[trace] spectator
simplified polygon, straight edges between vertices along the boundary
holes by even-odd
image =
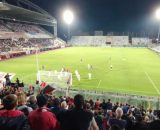
[[[61,103],[61,107],[62,111],[66,111],[68,108],[66,101],[64,101]]]
[[[20,82],[18,78],[16,78],[16,86],[17,88],[20,87]]]
[[[103,119],[102,112],[100,110],[96,110],[95,113],[95,120],[99,128],[99,130],[103,130]]]
[[[35,95],[31,95],[29,98],[29,104],[27,106],[32,108],[34,110],[38,108],[36,96]]]
[[[123,114],[123,111],[119,106],[116,110],[116,118],[113,118],[109,119],[109,124],[110,126],[114,125],[118,125],[122,130],[124,130],[126,126],[126,121],[121,119],[121,118]]]
[[[28,119],[30,127],[30,130],[59,130],[59,128],[60,128],[57,120],[54,114],[50,112],[46,106],[47,106],[47,97],[44,95],[38,95],[37,98],[37,103],[39,108],[35,110],[30,113]]]
[[[1,110],[0,113],[0,130],[28,130],[27,119],[23,113],[21,111],[17,110],[16,110],[18,99],[17,101],[17,96],[13,94],[10,94],[3,98],[3,103],[5,110]]]
[[[53,101],[53,107],[51,107],[51,110],[57,117],[58,115],[62,110],[60,106],[61,104],[60,103],[60,99],[59,98],[55,98]]]
[[[12,76],[7,73],[4,78],[6,79],[6,83],[5,86],[10,86],[11,83],[10,76]]]
[[[103,101],[100,105],[100,106],[105,112],[106,108],[106,103],[104,98]]]
[[[143,122],[143,117],[141,115],[137,115],[136,118],[136,122],[132,129],[135,130],[133,129],[138,130],[148,130],[148,128],[144,121]]]
[[[106,109],[108,110],[112,110],[112,104],[110,99],[108,99],[108,102],[106,104]]]
[[[117,125],[112,125],[110,129],[111,130],[123,130]]]
[[[97,101],[95,103],[95,108],[97,111],[100,107],[100,102],[98,98]]]
[[[17,93],[18,103],[18,108],[17,109],[23,112],[24,112],[24,113],[27,117],[29,114],[33,109],[32,108],[27,106],[26,103],[27,105],[27,99],[25,98],[27,98],[25,94],[26,93],[20,92]]]
[[[112,111],[115,112],[116,110],[119,106],[119,102],[117,102],[113,107]]]
[[[150,123],[149,128],[149,130],[160,130],[160,111],[158,111],[157,114],[157,119]]]
[[[126,105],[124,105],[122,109],[123,109],[123,113],[126,114],[127,114],[127,113],[129,109],[129,107],[127,103]]]
[[[78,95],[75,96],[74,99],[75,108],[71,110],[64,112],[61,113],[59,117],[60,124],[61,126],[61,130],[99,130],[99,129],[95,121],[95,119],[92,113],[84,110],[83,108],[84,104],[84,100],[83,96],[78,94]]]
[[[150,121],[154,121],[155,119],[155,117],[152,111],[152,109],[149,109],[149,113],[148,116],[150,120]]]

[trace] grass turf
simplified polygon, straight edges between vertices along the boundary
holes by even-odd
[[[110,48],[78,47],[69,48],[63,49],[42,53],[38,55],[40,69],[44,65],[46,70],[58,70],[60,71],[62,67],[68,68],[73,74],[73,88],[78,88],[90,90],[107,91],[116,92],[129,93],[143,95],[160,95],[160,56],[157,54],[146,48]],[[11,72],[16,74],[15,78],[18,77],[26,83],[35,83],[36,77],[36,55],[28,56],[9,60],[0,62],[0,71]],[[88,80],[88,64],[91,64],[93,68],[92,71],[92,80]],[[75,70],[78,70],[81,76],[81,81],[79,82],[74,74]],[[110,68],[111,64],[113,66],[112,71]]]

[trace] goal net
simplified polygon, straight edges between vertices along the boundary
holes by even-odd
[[[48,84],[54,84],[58,87],[63,88],[67,88],[72,85],[72,73],[68,72],[64,72],[50,71],[38,71],[37,76],[37,80],[40,82],[44,81],[45,82]]]

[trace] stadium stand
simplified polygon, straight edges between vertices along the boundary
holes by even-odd
[[[104,46],[109,45],[118,46],[129,45],[129,40],[128,36],[73,36],[70,41],[71,44],[75,46]]]
[[[107,36],[106,39],[107,39],[106,42],[114,46],[120,46],[125,45],[129,45],[129,37],[127,36]]]
[[[132,40],[132,45],[147,45],[152,42],[151,41],[149,38],[137,38],[133,37]]]
[[[70,43],[75,46],[105,46],[106,41],[106,37],[104,36],[74,36],[70,39],[72,40],[68,43]]]
[[[0,31],[3,32],[7,32],[12,31],[10,30],[6,27],[3,25],[3,21],[0,20]]]
[[[65,43],[62,39],[58,38],[57,37],[57,20],[45,11],[32,3],[26,0],[24,1],[19,0],[16,5],[16,0],[14,5],[8,3],[10,2],[6,0],[5,2],[0,2],[1,9],[0,20],[0,60],[2,60],[28,54],[34,54],[38,48],[39,52],[56,49],[58,48],[65,47]],[[54,34],[50,33],[50,32],[43,28],[44,26],[51,27],[54,32]],[[21,5],[20,7],[18,6]],[[27,8],[30,7],[32,8]]]

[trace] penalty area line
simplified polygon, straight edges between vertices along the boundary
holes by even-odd
[[[159,95],[160,95],[160,91],[159,90],[155,84],[154,82],[146,71],[144,72],[147,77],[152,85]]]

